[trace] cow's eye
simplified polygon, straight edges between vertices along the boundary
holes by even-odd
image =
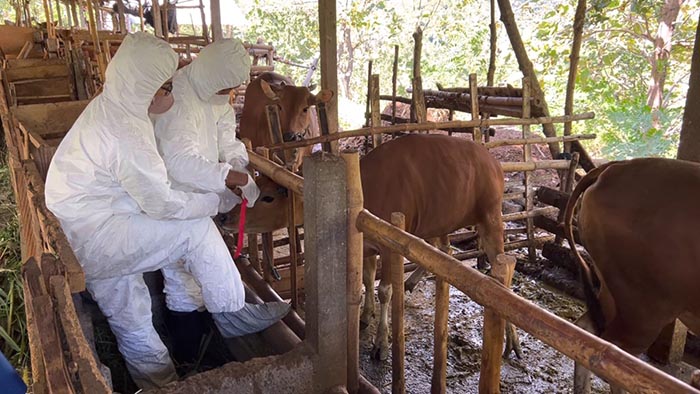
[[[265,196],[261,198],[261,201],[265,203],[272,203],[274,201],[274,197],[269,196]]]
[[[305,107],[303,110],[304,113],[307,113],[308,112],[308,108],[310,107]]]

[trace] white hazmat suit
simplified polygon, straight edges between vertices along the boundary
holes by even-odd
[[[227,212],[242,201],[224,183],[230,170],[247,173],[248,155],[244,144],[235,138],[236,121],[233,109],[228,102],[228,95],[218,95],[217,92],[240,85],[248,78],[251,64],[250,57],[240,40],[227,39],[215,42],[205,47],[191,64],[178,71],[173,78],[173,88],[174,106],[162,115],[154,116],[156,140],[174,188],[179,190],[217,193],[221,199],[220,212]],[[191,299],[170,299],[176,302],[167,302],[168,309],[177,312],[191,312],[204,306],[199,294],[199,286],[187,272],[181,270],[164,269],[163,273],[169,283],[176,284],[178,288],[186,288]],[[249,204],[253,204],[259,193],[255,184],[249,176],[249,185],[243,192],[248,192]],[[166,286],[166,294],[170,291]]]
[[[187,270],[202,288],[201,297],[209,312],[219,315],[217,323],[228,321],[232,325],[223,329],[236,335],[262,329],[274,323],[264,309],[244,308],[244,288],[229,252],[210,217],[217,213],[221,199],[214,193],[199,193],[174,190],[169,182],[164,162],[158,153],[152,124],[146,111],[157,89],[176,71],[177,56],[167,43],[145,33],[128,34],[108,66],[103,92],[91,101],[60,144],[48,171],[45,194],[47,207],[57,216],[85,273],[88,289],[108,320],[133,379],[142,388],[161,386],[177,378],[172,362],[152,323],[150,295],[141,274],[168,267]],[[169,304],[186,303],[192,298],[187,289],[171,286],[165,297]],[[256,317],[263,323],[250,324]],[[235,326],[240,318],[244,320],[240,327]]]

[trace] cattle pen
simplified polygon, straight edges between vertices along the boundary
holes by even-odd
[[[391,250],[384,272],[390,274],[393,297],[391,307],[391,393],[412,392],[406,385],[404,313],[405,270],[419,267],[436,276],[431,393],[445,393],[450,285],[485,307],[478,393],[500,393],[504,322],[512,323],[611,383],[635,393],[700,393],[700,390],[662,372],[510,291],[516,258],[503,254],[492,264],[490,277],[464,261],[484,256],[478,245],[449,255],[404,231],[403,214],[397,211],[389,224],[364,210],[358,152],[339,152],[337,141],[364,136],[373,148],[397,134],[436,131],[468,136],[490,149],[506,146],[522,146],[522,161],[501,161],[502,171],[522,173],[522,179],[508,182],[504,201],[521,201],[519,211],[503,213],[503,222],[525,222],[524,227],[508,226],[505,234],[526,236],[506,243],[505,251],[525,248],[531,260],[539,250],[568,258],[555,241],[563,235],[552,215],[560,212],[577,177],[593,165],[579,141],[593,139],[595,134],[531,137],[529,127],[594,119],[593,112],[557,116],[531,115],[539,99],[532,96],[529,77],[523,78],[521,89],[477,86],[476,75],[469,75],[469,87],[423,91],[420,73],[420,32],[417,32],[411,98],[398,98],[394,84],[392,95],[380,95],[378,74],[368,75],[367,127],[338,132],[337,100],[318,106],[321,135],[296,142],[283,142],[273,106],[267,110],[274,145],[249,150],[251,167],[291,191],[290,218],[294,218],[294,198],[304,200],[304,227],[291,221],[286,240],[273,239],[272,234],[263,234],[261,247],[257,235],[248,234],[247,257],[235,261],[249,291],[247,296],[255,302],[289,299],[298,309],[260,335],[269,349],[263,357],[247,357],[189,377],[152,392],[161,393],[378,393],[382,388],[364,378],[360,365],[359,317],[362,294],[362,237],[367,237]],[[79,29],[84,23],[88,30],[57,29],[49,16],[44,38],[35,43],[30,33],[17,58],[4,60],[0,76],[0,109],[10,177],[19,213],[25,306],[31,358],[32,393],[113,393],[110,371],[97,356],[95,330],[85,297],[85,276],[56,217],[45,207],[44,184],[51,159],[63,137],[104,82],[104,70],[125,34],[98,30],[96,18],[124,18],[124,10],[109,11],[88,0],[89,21],[72,20]],[[319,1],[321,86],[337,92],[336,15],[335,2]],[[201,0],[202,36],[186,37],[168,36],[167,1],[163,20],[157,17],[156,35],[161,36],[189,60],[202,47],[222,37],[218,0],[212,0],[213,22],[207,27]],[[272,69],[273,47],[262,43],[246,44],[251,56],[267,63],[253,65],[252,76]],[[321,144],[321,151],[305,159],[303,176],[285,168],[294,149]],[[534,161],[531,146],[562,143],[571,147],[567,155]],[[530,173],[544,169],[559,171],[561,178],[559,190],[537,187]],[[520,138],[490,139],[489,126],[516,126],[522,129]],[[453,108],[448,122],[427,122],[427,109],[449,103]],[[396,102],[411,103],[412,116],[401,120],[395,115]],[[47,59],[27,58],[34,45],[46,47]],[[478,237],[472,229],[452,236],[453,243]],[[276,259],[272,248],[288,244],[289,256]],[[381,101],[391,101],[394,114],[390,117],[380,112]],[[471,114],[471,120],[451,120],[454,110]],[[62,1],[74,16],[81,2]],[[223,236],[233,254],[235,242],[231,233]],[[273,269],[278,266],[284,280],[275,280]],[[674,338],[686,334],[673,331]]]

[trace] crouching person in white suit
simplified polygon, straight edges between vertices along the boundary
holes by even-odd
[[[172,76],[177,66],[177,56],[165,42],[142,32],[127,36],[107,68],[104,91],[92,100],[63,140],[52,160],[47,177],[45,197],[48,208],[57,216],[85,273],[88,289],[108,320],[133,379],[142,388],[158,387],[177,379],[172,360],[152,324],[150,297],[142,273],[179,266],[190,273],[201,287],[201,298],[222,332],[232,335],[242,335],[267,328],[286,314],[289,308],[284,302],[253,306],[245,303],[243,283],[228,250],[210,217],[218,213],[221,200],[217,194],[178,191],[171,188],[164,163],[157,150],[153,128],[148,116],[149,107],[164,110],[162,103],[154,101],[154,96],[164,82]],[[189,295],[172,286],[165,297],[186,301]]]

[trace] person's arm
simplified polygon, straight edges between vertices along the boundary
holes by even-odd
[[[241,141],[237,139],[235,134],[236,126],[235,114],[232,108],[227,105],[225,112],[221,115],[217,121],[217,131],[219,155],[219,160],[231,164],[236,171],[246,171],[249,161],[248,154],[245,146]]]
[[[154,140],[145,136],[132,137],[125,141],[120,141],[116,163],[115,174],[118,182],[148,216],[158,219],[191,219],[209,217],[217,214],[220,200],[216,193],[192,193],[172,190],[164,163],[157,151]]]
[[[169,112],[160,117],[156,121],[155,131],[159,150],[163,157],[169,176],[175,181],[196,190],[208,191],[220,193],[226,189],[226,179],[233,167],[229,164],[210,161],[199,153],[197,130],[194,120],[189,115],[182,113],[176,108],[172,108]]]

